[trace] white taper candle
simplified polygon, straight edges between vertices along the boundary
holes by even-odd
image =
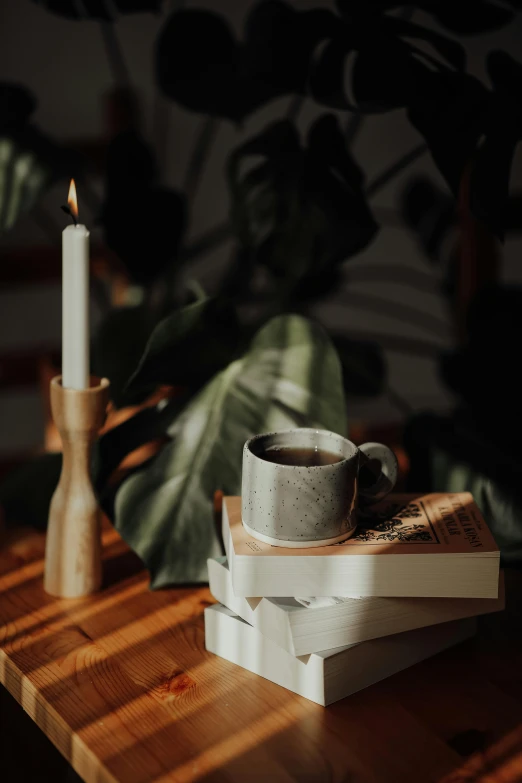
[[[89,361],[89,232],[84,225],[69,225],[63,232],[62,239],[62,385],[67,388],[80,389],[88,389],[90,372]],[[74,190],[74,202],[71,203],[72,184],[69,196],[69,205],[73,213],[77,214]]]

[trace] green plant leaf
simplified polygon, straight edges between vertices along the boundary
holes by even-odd
[[[48,186],[52,180],[51,172],[31,151],[22,147],[14,140],[0,136],[0,233],[7,231],[14,225],[22,213],[28,212]]]
[[[111,383],[110,391],[111,399],[117,408],[140,401],[152,388],[140,388],[141,394],[132,395],[126,388],[128,380],[137,367],[156,321],[145,306],[132,306],[111,310],[100,325],[94,339],[92,361],[93,371],[96,376],[109,378]]]
[[[239,121],[267,102],[279,96],[296,92],[305,94],[311,53],[336,19],[325,8],[299,12],[281,0],[266,0],[255,5],[246,19],[244,41],[237,41],[231,28],[224,18],[210,11],[195,9],[175,11],[168,19],[158,38],[156,53],[156,77],[162,91],[173,100],[194,111]]]
[[[255,256],[255,261],[269,268],[276,276],[295,283],[307,277],[322,278],[339,264],[362,250],[374,237],[377,227],[364,197],[362,172],[349,154],[337,120],[333,115],[322,115],[311,127],[306,145],[302,145],[295,127],[288,119],[275,123],[234,151],[229,158],[228,173],[232,205],[232,221],[242,246]]]
[[[55,181],[63,176],[77,174],[77,164],[75,156],[63,150],[31,123],[30,118],[36,106],[35,98],[24,87],[0,81],[0,233],[8,230],[14,225],[21,214],[30,210],[44,191]]]
[[[93,467],[93,480],[97,491],[103,499],[109,487],[109,482],[113,473],[130,453],[144,445],[165,438],[167,431],[173,420],[187,404],[188,394],[181,394],[171,399],[164,399],[154,405],[144,407],[133,416],[104,433],[97,442],[94,450]]]
[[[131,393],[139,392],[141,388],[159,385],[169,385],[198,388],[217,372],[222,369],[237,355],[241,331],[234,311],[225,303],[208,297],[204,297],[177,310],[157,324],[148,341],[139,363],[127,385],[127,391]]]
[[[451,72],[450,68],[461,70],[465,67],[466,52],[459,43],[433,30],[406,20],[384,14],[375,3],[338,2],[341,16],[332,23],[320,48],[316,47],[310,69],[310,88],[315,100],[331,108],[361,111],[366,113],[381,112],[407,105],[423,88],[425,78],[432,72]],[[433,54],[418,46],[417,41],[430,43]]]
[[[172,440],[146,469],[133,475],[123,483],[116,496],[115,509],[115,525],[126,541],[143,559],[150,571],[152,588],[183,581],[206,581],[206,558],[220,551],[213,524],[212,501],[214,490],[221,489],[227,494],[239,494],[243,443],[256,433],[306,424],[325,428],[344,434],[346,430],[346,416],[339,359],[327,336],[319,327],[299,316],[291,315],[274,318],[258,332],[244,357],[232,363],[218,375],[197,395],[169,429]]]
[[[402,0],[374,0],[370,3],[365,0],[337,0],[337,5],[341,11],[350,11],[375,16],[391,10],[407,7],[413,10],[420,10],[432,16],[441,26],[458,35],[477,34],[497,29],[511,22],[513,18],[513,12],[496,0],[461,0],[457,3],[437,0],[418,0],[412,3],[406,3]],[[507,4],[520,9],[520,0],[507,0]]]

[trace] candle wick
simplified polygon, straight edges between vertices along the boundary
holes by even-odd
[[[62,211],[63,211],[70,216],[73,222],[74,226],[78,226],[78,221],[76,216],[72,211],[68,205],[61,205],[61,207]]]

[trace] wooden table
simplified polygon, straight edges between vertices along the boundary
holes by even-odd
[[[85,600],[53,600],[42,589],[42,538],[35,535],[5,542],[0,555],[0,680],[84,780],[90,782],[148,783],[154,781],[337,781],[344,783],[422,783],[426,781],[503,783],[522,780],[522,580],[517,572],[507,572],[508,611],[482,619],[479,637],[325,709],[205,652],[202,611],[212,600],[207,588],[179,588],[150,593],[145,571],[112,529],[104,532],[106,585],[100,594]],[[0,757],[0,779],[6,783],[22,778],[3,774],[3,753]]]

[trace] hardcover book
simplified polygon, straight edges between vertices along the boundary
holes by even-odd
[[[333,596],[497,598],[499,578],[499,550],[470,493],[399,494],[391,495],[371,509],[371,513],[361,521],[353,536],[343,543],[314,548],[290,549],[260,542],[247,533],[241,522],[241,501],[239,497],[226,497],[223,504],[223,537],[235,595],[240,597]]]

